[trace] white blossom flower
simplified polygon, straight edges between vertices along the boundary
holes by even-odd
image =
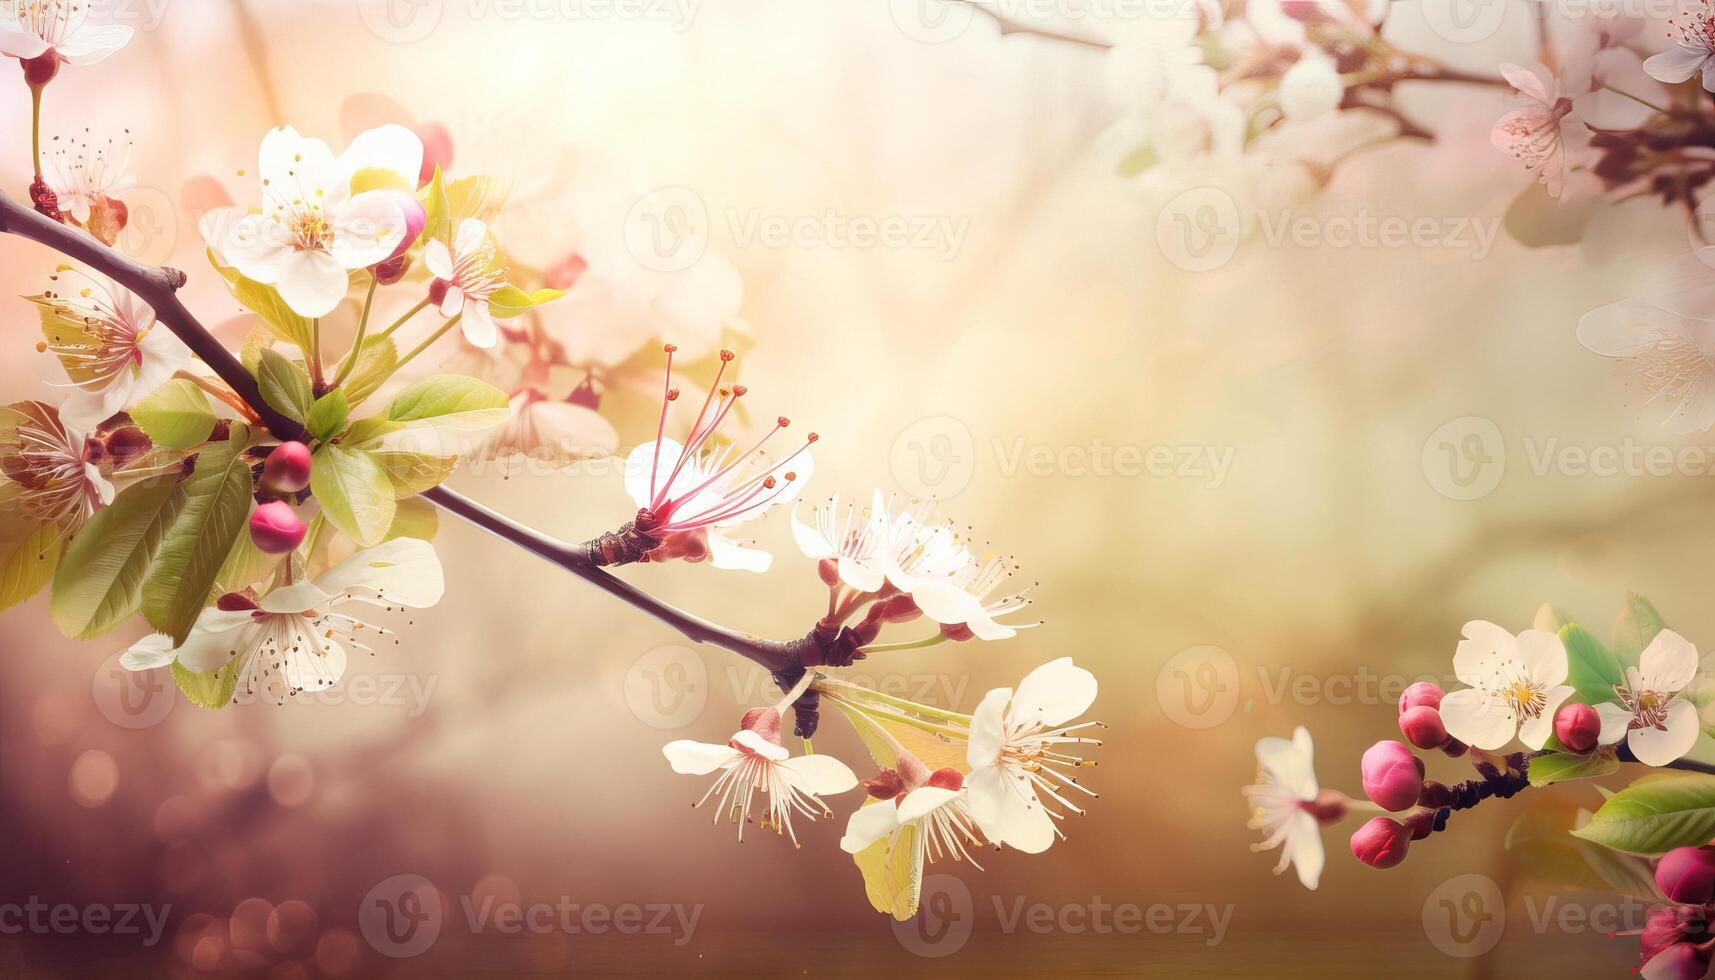
[[[255,601],[234,592],[201,613],[185,643],[174,649],[172,637],[156,633],[137,642],[121,658],[122,665],[131,670],[145,670],[177,662],[198,674],[223,669],[236,658],[239,689],[247,693],[263,692],[281,702],[300,692],[328,689],[342,677],[351,651],[374,653],[363,635],[388,636],[392,631],[367,622],[344,608],[354,604],[390,611],[399,608],[426,608],[438,602],[444,592],[443,570],[431,544],[420,539],[400,538],[354,554],[309,582],[277,588]]]
[[[1708,2],[1698,3],[1698,9],[1671,21],[1677,33],[1673,48],[1651,56],[1643,62],[1643,69],[1650,77],[1667,84],[1682,83],[1701,73],[1701,85],[1708,92],[1715,93],[1715,10]]]
[[[1250,800],[1254,812],[1248,826],[1266,833],[1264,841],[1252,845],[1253,852],[1281,848],[1281,858],[1275,869],[1276,875],[1295,865],[1301,884],[1312,890],[1316,890],[1325,862],[1324,846],[1320,834],[1320,822],[1312,809],[1320,794],[1313,762],[1313,742],[1307,730],[1300,725],[1290,741],[1275,736],[1259,739],[1254,748],[1258,764],[1258,783],[1244,788],[1243,792]]]
[[[761,826],[789,837],[798,846],[791,821],[795,812],[812,819],[833,814],[820,797],[845,792],[859,784],[856,775],[840,761],[828,755],[807,755],[794,758],[780,743],[781,713],[776,707],[754,709],[746,713],[740,729],[724,746],[677,739],[663,747],[663,753],[677,774],[704,775],[718,771],[720,775],[696,807],[719,795],[715,809],[716,823],[724,814],[738,824],[741,842],[745,824],[750,822],[754,795],[759,792],[765,797],[759,814]]]
[[[29,400],[0,408],[0,487],[10,488],[4,497],[6,507],[15,508],[27,519],[57,523],[67,535],[76,532],[99,508],[112,502],[116,490],[86,454],[87,434],[76,426],[65,422],[53,406]]]
[[[31,298],[48,313],[41,322],[44,338],[41,349],[56,356],[76,389],[59,409],[62,420],[88,430],[137,402],[191,363],[191,352],[168,330],[158,326],[153,310],[134,294],[104,277],[99,278],[63,266],[53,278],[68,287]],[[77,281],[66,283],[66,275],[75,276]]]
[[[1715,247],[1703,247],[1676,262],[1669,286],[1645,297],[1629,298],[1592,310],[1579,320],[1577,339],[1591,352],[1625,362],[1632,370],[1650,402],[1661,402],[1669,412],[1662,425],[1675,435],[1708,430],[1715,422],[1715,293],[1708,284],[1710,263],[1715,263]]]
[[[259,154],[262,213],[204,218],[204,227],[220,235],[220,255],[248,279],[276,287],[291,309],[308,318],[330,313],[346,295],[350,271],[369,267],[390,258],[406,237],[408,217],[397,190],[416,187],[423,152],[421,142],[409,128],[389,124],[358,135],[343,155],[336,158],[322,140],[304,137],[290,126],[271,130],[262,141]],[[353,193],[352,180],[361,173],[367,182],[384,173],[388,187]]]
[[[495,462],[508,477],[532,465],[557,470],[583,460],[611,456],[618,450],[619,438],[612,425],[594,409],[578,402],[576,395],[567,400],[552,400],[537,388],[526,386],[510,398],[511,415],[507,421],[486,433],[476,453],[480,458]]]
[[[1053,821],[1062,815],[1049,810],[1043,796],[1078,814],[1085,812],[1061,794],[1069,787],[1092,796],[1096,795],[1063,770],[1083,766],[1083,759],[1066,751],[1067,746],[1101,742],[1070,733],[1099,723],[1066,724],[1088,709],[1097,694],[1096,678],[1066,656],[1033,669],[1015,689],[1002,687],[988,692],[973,714],[966,758],[972,769],[966,781],[967,801],[972,815],[988,840],[1034,854],[1046,850],[1062,833]]]
[[[1484,621],[1467,622],[1453,659],[1456,677],[1471,687],[1447,693],[1439,706],[1442,719],[1450,735],[1478,749],[1497,750],[1517,736],[1527,747],[1540,751],[1552,731],[1555,712],[1575,689],[1565,683],[1569,673],[1568,656],[1560,637],[1552,632],[1531,629],[1514,636],[1500,626]]]
[[[1505,78],[1523,97],[1524,105],[1503,117],[1495,126],[1490,139],[1495,147],[1519,159],[1526,169],[1537,175],[1553,197],[1561,197],[1576,157],[1588,144],[1589,131],[1576,110],[1574,98],[1586,94],[1541,67],[1527,68],[1512,64],[1503,64],[1500,70]]]
[[[490,239],[487,224],[475,218],[466,218],[458,225],[451,248],[437,238],[424,245],[423,257],[425,265],[436,280],[431,290],[431,298],[437,297],[439,311],[443,317],[461,316],[460,326],[466,341],[479,348],[492,348],[498,343],[499,335],[489,301],[490,295],[504,283],[499,253]]]
[[[1696,706],[1683,695],[1697,675],[1700,662],[1695,646],[1677,633],[1664,629],[1658,633],[1641,655],[1638,667],[1627,667],[1625,685],[1615,685],[1619,701],[1595,705],[1602,724],[1599,741],[1605,745],[1624,741],[1639,761],[1652,766],[1665,766],[1689,753],[1702,730]]]
[[[1280,107],[1287,120],[1295,122],[1310,121],[1332,112],[1339,106],[1344,94],[1344,84],[1331,58],[1306,51],[1281,77],[1278,93]]]
[[[101,61],[129,42],[134,32],[131,27],[123,25],[93,25],[88,23],[89,0],[0,0],[0,54],[27,60],[37,58],[51,51],[66,62],[75,65],[89,65]]]
[[[881,550],[880,560],[885,563],[889,584],[909,596],[928,619],[946,627],[963,627],[982,640],[997,640],[1013,637],[1018,629],[1037,624],[1004,624],[997,620],[1030,605],[1022,590],[1002,593],[1000,588],[1017,570],[1017,565],[1005,556],[972,553],[964,537],[948,523],[931,519],[932,508],[928,502],[915,502],[894,512],[888,504],[887,543]]]
[[[969,862],[980,869],[971,852],[983,842],[968,804],[962,774],[952,769],[941,769],[923,776],[908,777],[892,798],[873,799],[852,813],[840,845],[843,851],[856,855],[882,839],[888,841],[887,863],[907,862],[910,882],[920,882],[925,863],[946,859]],[[901,854],[902,839],[907,829],[911,830],[907,851]]]
[[[109,139],[100,148],[83,141],[55,142],[55,150],[48,158],[48,173],[44,175],[49,187],[55,192],[57,207],[81,225],[90,226],[92,216],[115,207],[115,199],[136,186],[136,179],[128,170],[131,147],[129,141],[122,143]]]
[[[842,514],[837,493],[827,503],[812,508],[813,525],[801,521],[795,504],[791,520],[794,539],[805,556],[817,561],[833,559],[839,581],[861,593],[879,592],[886,584],[887,563],[882,559],[889,540],[887,505],[878,489],[874,494],[872,507],[865,511],[859,511],[856,502],[849,502]]]
[[[773,506],[791,502],[800,492],[814,466],[808,447],[817,440],[814,432],[796,450],[777,460],[763,450],[768,441],[791,424],[784,416],[777,419],[773,427],[744,449],[715,441],[722,423],[746,391],[743,385],[722,386],[721,379],[734,356],[731,351],[721,351],[722,365],[684,444],[664,436],[635,448],[626,461],[625,486],[640,510],[636,528],[662,541],[659,558],[707,559],[714,567],[765,572],[773,560],[766,552],[743,546],[729,535],[732,528],[762,516]],[[671,355],[676,348],[668,344],[668,379],[658,431],[664,430],[668,405],[678,397],[671,385]]]

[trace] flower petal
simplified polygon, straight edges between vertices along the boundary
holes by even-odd
[[[788,759],[777,766],[782,772],[790,774],[791,781],[801,790],[818,796],[842,793],[855,788],[859,779],[844,763],[829,755],[809,755]]]
[[[922,786],[909,792],[899,802],[899,820],[903,823],[920,819],[939,807],[957,799],[963,790],[954,790],[936,786]]]
[[[1519,728],[1519,737],[1521,742],[1534,751],[1540,751],[1546,743],[1554,728],[1554,717],[1559,708],[1576,690],[1570,686],[1558,686],[1547,690],[1545,697],[1545,705],[1541,713],[1534,717],[1525,719]]]
[[[744,729],[734,734],[732,741],[737,743],[754,754],[773,762],[780,762],[789,758],[790,754],[783,746],[774,743],[752,730]]]
[[[1008,717],[1014,722],[1037,722],[1046,727],[1056,727],[1072,720],[1088,710],[1097,695],[1097,680],[1089,671],[1074,665],[1070,657],[1063,657],[1037,667],[1021,681],[1013,697]]]
[[[705,775],[737,760],[741,754],[729,745],[717,745],[689,740],[676,740],[666,744],[662,749],[674,772],[681,774]]]
[[[128,43],[134,34],[133,28],[125,25],[111,24],[107,25],[85,26],[73,32],[56,46],[55,51],[69,63],[75,65],[90,65],[102,61]]]
[[[1012,688],[997,688],[988,692],[973,713],[967,750],[967,761],[974,771],[995,765],[1005,741],[1005,710],[1014,693]]]
[[[1669,706],[1664,729],[1649,727],[1632,729],[1628,737],[1628,746],[1639,761],[1652,766],[1661,767],[1681,758],[1691,751],[1701,732],[1696,707],[1688,701],[1675,699]]]
[[[1672,630],[1663,629],[1653,638],[1640,657],[1640,673],[1644,689],[1666,694],[1678,692],[1688,686],[1695,677],[1699,666],[1698,652],[1693,644]]]
[[[334,310],[346,294],[349,282],[346,268],[325,251],[305,250],[288,254],[279,266],[277,287],[281,296],[294,311],[303,316],[312,318],[324,316]]]
[[[361,269],[387,260],[398,250],[406,231],[406,217],[395,193],[390,191],[371,191],[356,195],[339,206],[332,215],[332,240],[329,250],[334,259],[345,269]]]
[[[1550,686],[1559,685],[1565,681],[1569,672],[1568,656],[1563,643],[1558,635],[1549,631],[1531,629],[1521,632],[1517,638],[1518,661],[1528,678],[1534,683]]]
[[[898,809],[892,801],[873,801],[862,806],[850,815],[845,832],[840,841],[841,850],[855,855],[900,827]]]
[[[461,328],[465,340],[475,347],[482,349],[491,349],[498,344],[499,334],[488,303],[482,300],[471,300],[463,304]],[[450,289],[447,297],[449,301],[460,292],[455,289]]]
[[[1460,681],[1475,687],[1488,687],[1500,662],[1516,660],[1518,652],[1516,639],[1506,629],[1487,621],[1470,621],[1463,626],[1462,634],[1465,638],[1456,647],[1453,661],[1455,674]]]
[[[1646,74],[1658,81],[1670,84],[1678,84],[1686,81],[1703,68],[1710,54],[1706,49],[1677,45],[1672,49],[1653,55],[1644,61],[1642,67]]]
[[[1293,825],[1289,831],[1283,848],[1295,867],[1301,883],[1310,890],[1316,890],[1325,864],[1325,853],[1319,827],[1314,818],[1307,812],[1300,811],[1291,818]]]
[[[1506,745],[1517,732],[1518,722],[1513,710],[1504,702],[1474,688],[1467,688],[1447,693],[1440,704],[1440,714],[1449,734],[1471,746],[1487,750],[1497,749]]]

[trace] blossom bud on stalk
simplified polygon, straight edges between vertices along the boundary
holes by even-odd
[[[1672,901],[1689,905],[1703,905],[1715,898],[1715,847],[1679,847],[1668,852],[1660,859],[1655,872],[1655,881],[1664,896]]]
[[[57,76],[62,59],[57,51],[49,50],[36,57],[21,60],[26,82],[33,89],[41,89]]]
[[[1435,708],[1424,703],[1408,709],[1399,716],[1399,728],[1407,740],[1418,749],[1433,750],[1441,748],[1448,740],[1449,736],[1439,713]]]
[[[1350,842],[1351,851],[1356,858],[1365,864],[1378,869],[1387,869],[1398,865],[1405,859],[1412,835],[1411,830],[1398,821],[1388,817],[1375,817],[1353,833]]]
[[[1642,962],[1647,963],[1662,951],[1677,944],[1702,942],[1707,936],[1709,913],[1703,908],[1678,905],[1662,905],[1650,911],[1640,935]]]
[[[310,483],[312,464],[312,456],[307,446],[301,442],[290,441],[278,445],[268,456],[263,467],[263,481],[267,489],[284,494],[293,494],[303,491]]]
[[[1668,947],[1648,960],[1639,973],[1646,980],[1697,980],[1707,975],[1710,964],[1711,956],[1710,951],[1688,943],[1682,943]]]
[[[1423,786],[1423,765],[1407,747],[1396,741],[1380,741],[1366,751],[1361,761],[1362,782],[1366,795],[1373,801],[1387,810],[1397,812],[1406,810],[1416,805]]]
[[[1399,700],[1399,713],[1403,715],[1412,708],[1422,706],[1439,709],[1444,693],[1441,687],[1431,682],[1418,682],[1409,686],[1402,694]]]
[[[259,550],[269,554],[283,554],[291,551],[301,544],[308,528],[290,506],[281,500],[259,505],[250,517],[249,527],[252,540]]]
[[[1565,705],[1556,713],[1554,725],[1555,735],[1566,750],[1576,754],[1587,754],[1596,747],[1601,728],[1601,721],[1597,712],[1590,705],[1574,703]]]

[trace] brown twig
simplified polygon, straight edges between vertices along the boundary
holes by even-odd
[[[37,213],[0,191],[0,232],[31,239],[106,275],[153,308],[158,322],[163,324],[220,377],[276,437],[285,440],[306,438],[305,428],[266,404],[251,373],[184,307],[176,292],[187,281],[184,273],[174,269],[144,265],[62,224]],[[423,498],[519,547],[549,561],[679,631],[690,640],[721,647],[757,663],[775,674],[800,675],[802,654],[815,643],[813,635],[791,642],[770,640],[727,629],[672,606],[605,572],[596,562],[597,541],[571,545],[535,531],[441,485],[422,493]]]

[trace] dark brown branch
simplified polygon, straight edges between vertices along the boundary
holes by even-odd
[[[39,242],[108,276],[154,308],[156,317],[196,354],[259,416],[272,434],[281,439],[300,439],[306,435],[304,428],[267,405],[249,372],[184,306],[176,294],[187,278],[178,270],[144,265],[67,226],[41,215],[0,191],[0,233],[12,234]],[[568,544],[536,532],[443,486],[422,493],[424,498],[507,541],[553,563],[679,631],[691,641],[718,646],[750,659],[777,675],[795,679],[802,674],[801,653],[815,642],[810,637],[790,642],[768,640],[730,630],[673,607],[598,568],[599,542]]]

